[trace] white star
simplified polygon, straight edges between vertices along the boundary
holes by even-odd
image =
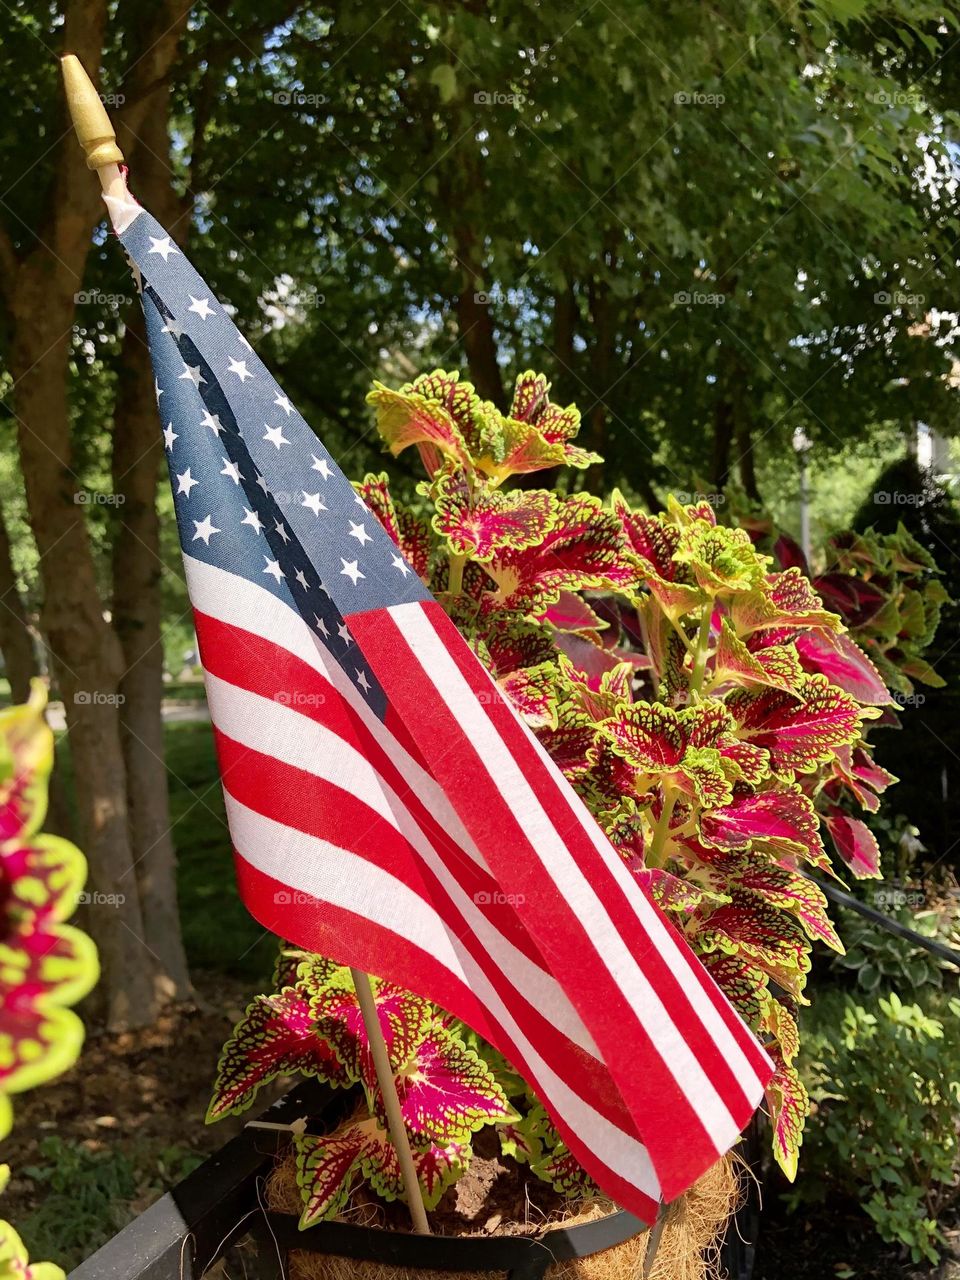
[[[278,584],[285,576],[281,569],[278,561],[265,555],[266,566],[263,573],[274,577]]]
[[[394,554],[392,557],[392,566],[401,571],[403,577],[409,576],[410,570],[406,563],[400,555]]]
[[[184,494],[189,498],[191,490],[199,483],[192,477],[189,466],[184,473],[177,475],[178,485],[177,494]]]
[[[212,414],[206,409],[200,423],[201,426],[209,427],[214,434],[218,436],[224,429],[217,414]]]
[[[355,538],[363,547],[367,542],[373,541],[371,537],[367,532],[363,524],[356,524],[349,520],[350,528],[350,533],[348,536]]]
[[[281,538],[285,544],[288,542],[289,538],[284,525],[279,520],[275,524],[275,529],[277,533]]]
[[[249,351],[253,350],[250,343],[243,334],[238,334],[238,339],[242,346]]]
[[[301,586],[305,591],[309,585],[302,569],[298,569],[295,575],[297,581]]]
[[[258,536],[260,535],[263,525],[257,512],[251,511],[244,507],[245,514],[241,522],[242,525],[250,525]]]
[[[283,394],[278,394],[273,403],[277,406],[283,409],[287,417],[292,411],[292,406],[288,398]]]
[[[329,479],[332,473],[328,463],[325,459],[318,459],[315,455],[311,455],[312,459],[312,465],[311,469],[320,473],[324,479]]]
[[[363,689],[365,693],[369,693],[371,688],[366,676],[362,670],[358,670],[356,680],[357,684]]]
[[[349,645],[353,640],[345,623],[338,624],[338,634],[345,643]]]
[[[265,494],[269,493],[267,482],[262,474],[258,472],[256,478],[256,483],[262,490]]]
[[[160,398],[164,392],[160,387],[158,380],[155,379],[155,395],[158,405]]]
[[[264,424],[266,428],[266,434],[262,437],[264,441],[268,441],[274,444],[279,451],[283,444],[288,444],[291,442],[285,438],[282,433],[282,427],[272,428],[268,424]]]
[[[199,387],[200,383],[205,382],[201,374],[199,366],[193,367],[184,362],[184,372],[180,375],[179,380],[190,380],[195,387]]]
[[[342,567],[340,572],[342,576],[348,576],[352,582],[355,587],[359,579],[365,578],[365,575],[358,569],[358,560],[348,561],[341,557]]]
[[[316,628],[325,638],[329,639],[329,632],[324,620],[315,614],[315,624]]]
[[[191,312],[195,312],[200,318],[204,319],[215,314],[209,304],[209,298],[198,299],[189,294],[191,300],[191,304],[188,309]]]
[[[240,484],[241,476],[238,465],[226,458],[221,458],[225,465],[219,474],[225,475],[232,479],[236,486]]]
[[[230,357],[228,371],[237,374],[242,384],[248,378],[253,378],[254,376],[246,367],[245,361],[241,360],[237,361]]]
[[[202,539],[208,547],[211,535],[221,532],[220,530],[212,525],[211,515],[209,515],[202,521],[192,521],[195,525],[195,533],[192,540]]]
[[[327,511],[326,506],[321,499],[320,494],[308,494],[303,490],[303,495],[302,506],[312,511],[318,518],[321,511]]]
[[[148,252],[150,254],[160,254],[165,262],[171,254],[176,254],[179,252],[173,244],[168,236],[158,239],[150,236],[151,246]]]
[[[172,450],[174,441],[180,437],[173,431],[172,422],[170,422],[164,430],[163,435],[166,450]]]
[[[366,511],[367,509],[366,505],[364,500],[360,494],[355,495],[354,502]]]
[[[162,327],[162,332],[170,334],[177,340],[182,336],[182,329],[172,317]]]

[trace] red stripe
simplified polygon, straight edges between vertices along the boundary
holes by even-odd
[[[543,762],[544,751],[503,698],[481,700],[485,712],[523,772],[524,777],[567,844],[583,874],[601,898],[622,938],[630,939],[644,928],[620,881],[611,872],[603,856],[583,827],[583,818],[594,824],[593,818],[579,809],[573,789],[557,780]],[[755,1108],[722,1049],[703,1022],[667,958],[656,946],[643,952],[643,969],[666,1008],[672,1013],[685,1038],[734,1117],[746,1124]],[[638,884],[635,892],[642,894],[658,914],[680,954],[673,956],[711,997],[711,1002],[760,1078],[773,1073],[758,1042],[697,959],[676,927],[651,901]],[[423,606],[429,620],[473,692],[489,693],[490,680],[439,605]]]
[[[519,914],[580,1012],[633,1115],[651,1155],[667,1200],[680,1193],[717,1160],[718,1151],[686,1094],[670,1072],[615,979],[606,968],[586,930],[544,868],[502,792],[488,771],[490,764],[477,753],[418,660],[410,652],[394,617],[383,610],[351,616],[350,627],[397,712],[405,719],[425,752],[429,744],[444,743],[431,757],[435,774],[505,890],[516,894]],[[585,839],[581,826],[569,814],[560,835]],[[466,645],[449,622],[450,635],[440,633],[447,651]],[[512,715],[498,697],[485,701],[485,709]],[[628,945],[641,931],[633,919],[621,936]],[[447,621],[438,604],[426,604],[422,609],[437,627],[434,611]],[[486,676],[477,665],[476,671],[491,689]],[[643,954],[636,960],[646,970]],[[536,769],[546,772],[538,759]]]
[[[575,1044],[548,1021],[510,981],[473,934],[450,895],[404,839],[384,819],[334,785],[245,746],[216,731],[219,762],[226,790],[243,805],[278,823],[342,846],[395,877],[436,911],[439,929],[451,930],[497,992],[501,1000],[559,1076],[573,1083],[594,1109],[615,1124],[636,1136],[636,1130],[602,1063]],[[409,986],[419,980],[415,969],[403,979]],[[286,932],[286,936],[298,945],[307,945],[303,940]],[[498,926],[490,911],[484,910],[493,925]],[[469,1022],[468,1014],[457,1014]]]
[[[438,1003],[453,1012],[459,1009],[470,1011],[458,1014],[526,1074],[531,1075],[522,1055],[500,1026],[495,1025],[473,992],[430,955],[413,946],[400,935],[375,924],[364,917],[301,893],[295,895],[281,882],[260,871],[235,851],[235,865],[240,891],[251,912],[265,928],[296,941],[305,948],[367,972],[371,972]],[[596,1152],[557,1113],[552,1115],[559,1133],[587,1172],[620,1204],[649,1223],[655,1219],[658,1204],[604,1164]]]
[[[230,684],[291,707],[301,715],[329,729],[363,756],[407,807],[420,829],[467,892],[474,894],[486,893],[495,912],[497,928],[521,951],[543,968],[543,961],[530,936],[512,909],[498,902],[499,884],[458,846],[425,805],[360,718],[334,688],[319,672],[285,649],[257,635],[194,610],[195,623],[204,666],[209,673]]]

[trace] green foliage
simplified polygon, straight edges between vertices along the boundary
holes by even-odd
[[[847,949],[845,955],[834,957],[833,964],[851,972],[860,991],[871,995],[881,991],[897,990],[918,993],[924,988],[942,989],[944,982],[943,962],[920,945],[891,933],[851,911],[842,910],[843,934]],[[957,940],[956,923],[951,934],[950,922],[937,911],[918,911],[906,906],[891,908],[883,905],[884,913],[925,937],[955,944]],[[906,890],[903,895],[908,897],[912,891]]]
[[[181,1146],[134,1148],[128,1155],[118,1150],[91,1151],[86,1145],[54,1135],[44,1138],[39,1145],[40,1161],[21,1170],[42,1192],[42,1204],[25,1218],[21,1231],[32,1252],[57,1255],[69,1267],[75,1266],[135,1217],[131,1201],[143,1205],[161,1195],[166,1187],[182,1179],[201,1163],[201,1157]]]
[[[938,1261],[943,1210],[957,1201],[959,1167],[956,1118],[960,1097],[960,999],[905,1005],[895,992],[863,1003],[834,994],[823,997],[814,1013],[815,1025],[807,1031],[808,1053],[804,1073],[818,1112],[808,1131],[805,1166],[813,1176],[805,1180],[793,1199],[827,1195],[836,1185],[858,1197],[885,1240],[905,1245],[913,1261]]]

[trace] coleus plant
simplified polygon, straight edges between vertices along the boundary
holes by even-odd
[[[798,654],[804,670],[823,673],[853,696],[883,708],[876,727],[898,727],[901,711],[915,703],[915,681],[931,687],[943,687],[944,681],[924,655],[935,637],[943,606],[950,601],[933,558],[900,521],[894,533],[844,531],[827,540],[821,556],[823,571],[812,576],[802,549],[789,536],[777,531],[766,515],[745,509],[738,512],[734,503],[734,518],[746,528],[757,546],[769,546],[779,568],[796,567],[811,578],[816,591],[844,622],[844,631],[827,636],[814,630],[796,639]],[[813,795],[839,855],[860,876],[879,876],[880,850],[874,833],[855,812],[877,813],[880,795],[896,778],[878,765],[865,745],[843,750],[818,782]]]
[[[721,527],[706,501],[647,515],[617,492],[606,505],[589,493],[506,486],[510,478],[563,466],[582,470],[598,459],[578,446],[579,412],[552,403],[547,379],[529,371],[518,377],[509,411],[503,414],[456,374],[437,370],[395,390],[378,383],[369,396],[383,440],[393,454],[416,447],[426,474],[411,505],[395,500],[385,474],[366,476],[356,489],[448,613],[589,808],[639,882],[676,922],[715,980],[766,1045],[778,1068],[767,1093],[776,1158],[793,1177],[808,1102],[794,1063],[800,1046],[797,1022],[814,940],[842,952],[822,891],[807,873],[836,874],[820,834],[819,796],[828,786],[875,796],[887,779],[873,765],[863,728],[891,698],[868,658],[848,647],[845,623],[823,603],[799,565],[778,570],[742,528]],[[295,1136],[305,1225],[339,1211],[358,1172],[380,1196],[395,1197],[400,1187],[348,971],[317,957],[284,952],[274,994],[254,1000],[223,1054],[209,1118],[245,1108],[265,1081],[291,1071],[358,1088],[360,1109],[332,1134]],[[496,1125],[503,1149],[563,1192],[582,1186],[586,1177],[554,1132],[547,1114],[506,1062],[471,1032],[425,1002],[381,983],[376,997],[424,1190],[430,1205],[470,1162],[472,1134]],[[863,665],[873,678],[852,689],[837,679],[836,664],[814,662],[804,650],[810,643]],[[840,839],[836,850],[856,875],[866,870]]]
[[[86,862],[79,850],[66,840],[40,832],[47,808],[48,781],[53,762],[53,735],[44,718],[46,692],[41,682],[35,680],[28,704],[0,711],[0,1021],[0,1139],[8,1134],[12,1121],[11,1095],[46,1082],[75,1062],[83,1040],[83,1025],[70,1007],[90,991],[99,973],[94,943],[80,930],[64,923],[76,908],[86,875]],[[30,1263],[18,1234],[8,1222],[0,1221],[0,1276],[30,1280],[63,1280],[63,1270],[51,1263]],[[9,1179],[9,1167],[0,1165],[0,1190]]]

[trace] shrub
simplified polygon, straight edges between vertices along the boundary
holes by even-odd
[[[829,1188],[839,1186],[859,1199],[886,1241],[907,1246],[913,1261],[937,1261],[943,1211],[958,1200],[957,1108],[960,1103],[960,1000],[954,998],[930,1005],[904,1004],[895,992],[863,1004],[833,992],[819,1000],[808,1031],[805,1077],[817,1110],[816,1123],[810,1125],[804,1166],[809,1174],[793,1199],[825,1198]]]

